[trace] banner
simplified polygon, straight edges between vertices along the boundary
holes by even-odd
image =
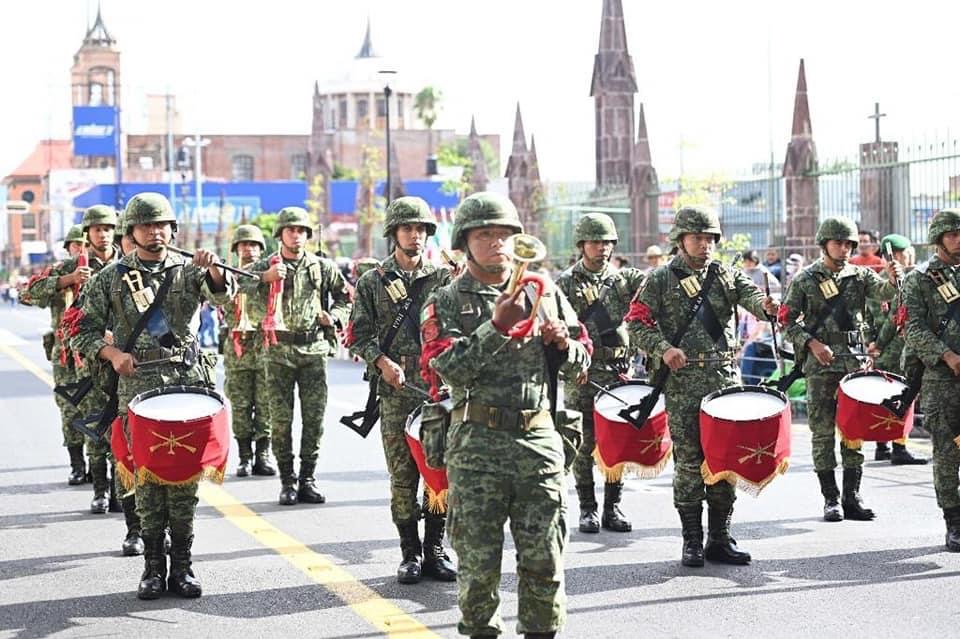
[[[117,107],[112,106],[74,106],[73,111],[73,143],[75,156],[105,156],[112,157],[116,155],[119,148],[119,115]]]

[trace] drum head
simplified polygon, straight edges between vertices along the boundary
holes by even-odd
[[[418,405],[414,411],[408,416],[405,429],[407,435],[417,441],[420,441],[420,434],[422,418],[422,405]]]
[[[621,422],[625,421],[618,414],[625,408],[625,404],[607,394],[609,393],[631,405],[635,405],[652,392],[653,387],[643,382],[633,381],[633,382],[607,387],[605,392],[598,392],[594,401],[594,410],[608,420],[614,422]],[[662,393],[650,415],[655,415],[665,411],[665,397]]]
[[[747,422],[765,419],[776,416],[784,411],[788,404],[783,394],[775,389],[759,386],[737,386],[712,393],[704,398],[701,407],[704,413],[718,419],[730,421],[740,421]]]
[[[865,403],[879,405],[886,399],[902,393],[907,387],[902,378],[888,374],[882,374],[877,371],[868,371],[849,375],[842,380],[840,384],[843,393],[852,399]]]
[[[207,419],[217,414],[225,408],[225,404],[221,396],[216,392],[196,387],[179,386],[153,390],[142,393],[133,398],[129,404],[129,410],[139,417],[160,422],[180,422],[198,419]]]

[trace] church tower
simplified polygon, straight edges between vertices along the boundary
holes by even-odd
[[[799,68],[792,127],[791,138],[787,148],[783,171],[785,182],[786,214],[786,236],[792,244],[803,246],[813,246],[819,219],[819,186],[817,177],[810,174],[817,170],[817,159],[816,148],[812,134],[812,128],[807,93],[804,61],[801,59]]]
[[[539,235],[539,209],[542,203],[542,185],[540,180],[535,145],[532,138],[530,149],[527,146],[519,103],[516,111],[512,150],[508,160],[505,176],[508,180],[508,191],[509,197],[516,207],[524,228],[524,233]]]
[[[119,110],[121,103],[120,86],[120,53],[116,48],[116,41],[105,26],[99,5],[93,26],[88,29],[80,47],[74,56],[74,60],[71,70],[71,93],[73,106],[113,106]],[[75,155],[74,164],[79,168],[115,165],[115,157],[101,157],[83,156],[79,157]]]

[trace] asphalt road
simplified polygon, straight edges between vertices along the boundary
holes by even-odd
[[[134,596],[143,559],[121,557],[122,515],[88,515],[91,486],[67,487],[67,452],[60,446],[59,417],[44,376],[50,373],[39,344],[49,318],[41,310],[0,308],[0,490],[0,637],[183,636],[331,637],[418,636],[456,637],[456,585],[429,582],[401,587],[394,578],[400,548],[389,516],[388,479],[376,431],[365,441],[336,422],[340,416],[361,406],[366,393],[357,364],[330,361],[330,397],[317,480],[329,503],[318,506],[279,507],[276,502],[280,482],[274,478],[228,478],[221,488],[205,485],[198,511],[195,570],[203,582],[204,597],[188,601],[173,597],[143,603]],[[877,522],[824,523],[820,518],[821,501],[810,463],[808,432],[803,424],[794,424],[792,468],[757,497],[739,497],[733,533],[755,561],[748,567],[681,568],[679,522],[672,505],[669,468],[658,479],[628,481],[623,508],[635,525],[633,533],[586,535],[576,532],[576,495],[569,485],[570,541],[566,558],[568,609],[567,637],[832,636],[954,636],[960,619],[960,556],[943,550],[943,523],[934,498],[930,466],[900,467],[868,462],[863,490],[867,504],[880,513]],[[511,637],[516,619],[516,574],[512,548],[504,551],[502,611]],[[914,452],[930,454],[925,440],[911,443]]]

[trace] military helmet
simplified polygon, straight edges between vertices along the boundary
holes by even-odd
[[[818,245],[823,246],[828,240],[851,241],[855,250],[859,243],[859,233],[856,225],[852,220],[845,218],[832,217],[823,220],[818,229],[816,235],[815,240]]]
[[[510,228],[517,233],[523,233],[523,228],[516,207],[507,197],[491,192],[477,192],[464,199],[458,207],[455,216],[451,235],[452,249],[466,250],[466,235],[468,230],[489,226],[502,226]]]
[[[713,210],[701,207],[684,207],[677,211],[673,228],[670,232],[669,237],[670,242],[678,242],[683,235],[692,233],[696,234],[703,233],[715,235],[715,240],[719,241],[722,234],[718,215]]]
[[[428,204],[421,197],[405,196],[393,200],[386,209],[383,237],[389,237],[398,226],[405,224],[422,224],[426,226],[427,236],[435,235],[437,226],[435,217]]]
[[[938,244],[945,233],[956,231],[960,230],[960,209],[944,209],[935,214],[930,223],[927,240],[929,244]]]
[[[99,225],[104,225],[117,226],[117,216],[115,211],[112,207],[105,205],[95,205],[85,210],[82,220],[82,229],[84,233],[92,226]]]
[[[313,232],[312,226],[307,211],[301,207],[289,206],[280,210],[277,216],[273,235],[276,238],[280,238],[283,228],[290,227],[302,227],[306,229],[308,238],[312,238]]]
[[[126,229],[125,222],[126,216],[125,211],[121,210],[116,216],[115,235],[115,240],[119,241],[120,237],[126,234]]]
[[[145,192],[134,195],[127,203],[124,214],[125,234],[131,234],[133,225],[142,224],[149,224],[163,222],[170,222],[173,231],[177,231],[177,220],[170,202],[164,195],[153,192]]]
[[[599,213],[587,213],[580,218],[577,222],[574,229],[574,241],[578,246],[580,242],[587,241],[612,241],[616,242],[619,240],[617,231],[612,218],[605,214]]]
[[[258,226],[250,224],[244,224],[237,227],[235,230],[230,249],[232,253],[237,250],[237,245],[241,242],[253,242],[259,244],[262,250],[266,250],[265,240],[261,230]]]
[[[83,242],[85,238],[83,226],[78,224],[71,227],[64,239],[63,244],[63,249],[68,249],[71,242]]]

